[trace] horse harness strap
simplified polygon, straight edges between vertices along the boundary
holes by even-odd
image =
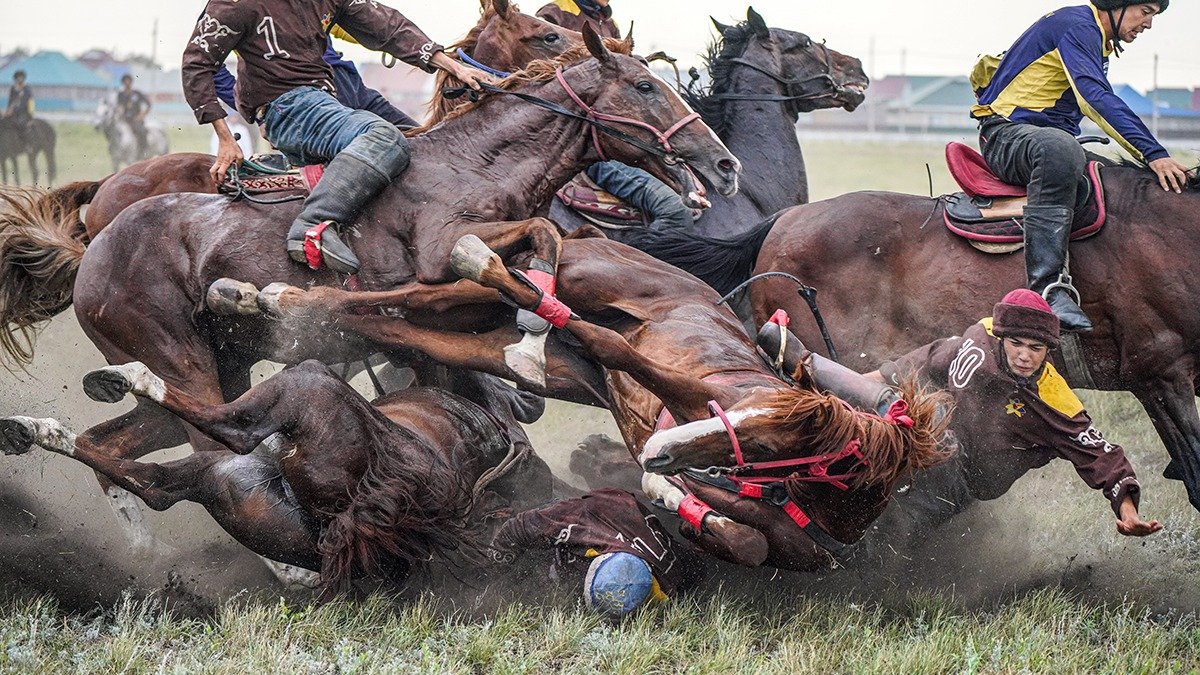
[[[474,59],[461,48],[457,48],[456,54],[461,61],[477,69],[494,76],[502,78],[510,77],[512,73],[493,68]]]
[[[796,102],[819,99],[843,89],[833,78],[833,66],[832,55],[828,48],[823,47],[825,55],[823,61],[826,68],[825,72],[802,79],[787,79],[758,65],[740,58],[732,58],[729,62],[749,68],[766,76],[783,86],[785,92],[792,92],[792,88],[813,81],[824,81],[833,87],[833,91],[814,94],[748,94],[726,93],[716,95],[717,100],[730,101],[782,102]]]

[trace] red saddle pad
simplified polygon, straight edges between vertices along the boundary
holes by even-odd
[[[1024,186],[1017,186],[1004,182],[993,173],[980,153],[971,147],[959,142],[951,142],[946,145],[945,154],[948,168],[952,176],[966,194],[972,197],[1018,197],[1027,195]]]

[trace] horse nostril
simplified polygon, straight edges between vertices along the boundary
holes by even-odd
[[[719,161],[717,165],[720,170],[725,173],[734,173],[737,169],[737,165],[733,160],[726,158]]]

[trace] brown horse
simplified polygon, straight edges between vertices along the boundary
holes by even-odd
[[[296,214],[295,204],[264,206],[211,195],[184,194],[157,196],[129,207],[90,246],[80,265],[74,295],[76,314],[83,329],[111,364],[141,361],[166,381],[211,406],[235,398],[249,388],[249,367],[263,358],[291,364],[315,357],[327,362],[353,361],[375,351],[374,346],[313,324],[288,336],[260,317],[217,317],[203,310],[206,290],[218,277],[242,277],[260,285],[281,279],[298,286],[339,284],[334,274],[308,270],[280,255],[278,235]],[[509,255],[532,250],[535,256],[556,265],[560,242],[550,222],[530,217],[563,181],[596,159],[586,118],[534,105],[514,95],[495,93],[447,118],[442,124],[411,140],[413,162],[403,180],[394,182],[360,217],[356,245],[365,262],[357,278],[366,290],[392,289],[412,282],[435,283],[453,279],[449,254],[457,238],[474,232]],[[574,105],[566,87],[593,108],[662,130],[691,115],[683,101],[635,58],[611,53],[594,33],[585,36],[591,58],[569,53],[562,62],[538,62],[505,83],[510,92],[550,102],[565,110]],[[645,142],[647,134],[635,127],[626,141],[600,136],[605,150],[673,180],[670,163],[686,162],[728,192],[736,189],[738,164],[707,127],[692,122],[672,137],[670,155]],[[88,430],[81,437],[115,457],[133,458],[189,440],[196,451],[221,450],[215,441],[182,426],[160,407],[142,400],[132,412]]]
[[[647,474],[643,489],[673,510],[687,511],[697,498],[717,509],[683,532],[712,554],[744,565],[770,564],[791,569],[813,569],[828,564],[830,548],[857,540],[888,501],[891,483],[906,472],[931,466],[945,459],[936,443],[945,422],[933,420],[938,397],[905,391],[913,426],[905,427],[849,409],[838,398],[786,382],[768,369],[730,310],[716,304],[716,292],[692,276],[622,244],[604,239],[567,239],[560,263],[560,297],[579,315],[566,323],[564,332],[552,332],[545,383],[526,380],[506,365],[503,349],[516,330],[502,317],[497,328],[479,335],[418,326],[440,317],[439,327],[455,322],[456,308],[490,299],[471,283],[433,289],[354,294],[328,287],[308,290],[277,284],[258,292],[246,291],[240,307],[221,302],[222,311],[265,312],[284,319],[283,325],[321,323],[345,335],[365,338],[381,347],[400,346],[416,349],[439,361],[513,379],[538,394],[604,406],[612,411],[628,447],[640,452],[645,467],[659,472],[677,472],[686,467],[733,464],[733,451],[724,425],[710,416],[710,401],[722,407],[748,461],[842,452],[853,439],[860,441],[866,469],[844,489],[830,483],[783,482],[792,506],[802,509],[827,538],[800,528],[786,510],[764,501],[743,498],[686,473],[679,482]],[[479,239],[466,237],[455,250],[456,270],[486,287],[498,289],[519,308],[537,306],[542,294],[517,280]],[[850,455],[828,462],[834,473],[862,469]],[[361,314],[362,308],[395,307],[406,317]],[[665,410],[681,425],[657,434]]]
[[[25,252],[32,249],[41,250],[44,240],[69,237],[83,246],[107,227],[120,212],[137,201],[156,195],[189,192],[216,194],[209,172],[214,156],[201,153],[174,153],[137,162],[116,173],[94,182],[73,183],[38,197],[45,202],[21,211],[65,216],[83,211],[82,227],[75,226],[76,216],[68,220],[42,218],[23,223],[10,217],[0,224],[0,264],[11,283],[0,284],[0,295],[10,300],[0,303],[0,323],[7,327],[0,336],[7,354],[19,364],[28,362],[32,355],[32,327],[69,307],[72,285],[70,275],[46,275],[46,269],[56,270],[72,266],[77,259],[68,255],[59,260],[39,260],[37,266],[27,267]],[[480,19],[465,38],[447,48],[451,55],[460,49],[502,70],[519,70],[535,60],[553,58],[583,45],[582,35],[525,14],[507,0],[484,0]],[[440,70],[429,106],[431,118],[424,128],[406,132],[415,136],[442,120],[450,111],[467,102],[466,98],[449,99],[442,95],[444,91],[462,84]],[[11,299],[24,293],[32,293],[31,301],[20,304],[32,311],[28,314],[14,314],[5,310],[19,306]],[[633,47],[629,38],[625,42],[609,41],[610,48],[627,55]],[[64,239],[59,250],[76,250]],[[27,196],[10,193],[12,198],[27,202]]]
[[[784,211],[764,241],[755,272],[784,271],[821,290],[821,306],[844,364],[862,372],[939,338],[956,334],[990,313],[993,303],[1007,290],[1024,285],[1025,277],[1021,255],[984,255],[941,226],[941,205],[937,200],[895,193],[859,192]],[[1195,226],[1200,203],[1196,179],[1182,195],[1163,192],[1147,170],[1126,165],[1103,169],[1108,220],[1102,232],[1071,245],[1072,277],[1096,329],[1079,337],[1084,369],[1076,368],[1055,353],[1055,364],[1073,386],[1133,392],[1147,411],[1172,459],[1164,475],[1184,481],[1192,505],[1200,509],[1200,417],[1194,400],[1200,368],[1200,317],[1192,309],[1200,284],[1186,272],[1200,255],[1200,237]],[[792,284],[773,277],[757,284],[752,291],[755,318],[761,320],[780,307],[798,318],[808,315]],[[792,327],[807,344],[822,344],[812,321],[795,321]]]
[[[56,177],[56,134],[52,125],[44,119],[34,118],[23,128],[10,118],[2,118],[0,122],[0,171],[4,183],[8,182],[10,164],[12,169],[13,184],[21,182],[18,160],[22,154],[26,155],[30,170],[32,183],[37,184],[39,180],[38,155],[42,156],[46,162],[47,176],[46,185],[52,185]]]
[[[408,389],[369,403],[322,364],[310,361],[280,372],[229,404],[208,405],[169,385],[138,362],[106,368],[87,374],[83,388],[93,399],[116,403],[128,393],[167,409],[234,452],[200,452],[161,465],[115,458],[54,420],[11,417],[0,420],[0,451],[7,455],[26,454],[34,445],[74,458],[136,495],[157,511],[183,501],[199,503],[234,538],[263,557],[320,572],[326,589],[345,588],[352,576],[375,575],[397,580],[437,556],[456,555],[469,559],[479,552],[470,517],[478,495],[514,464],[514,444],[495,417],[466,400],[437,389]]]

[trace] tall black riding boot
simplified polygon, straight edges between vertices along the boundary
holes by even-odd
[[[1077,304],[1066,289],[1060,286],[1051,288],[1048,294],[1045,290],[1063,279],[1067,269],[1067,252],[1073,216],[1073,209],[1058,207],[1034,207],[1026,206],[1024,212],[1025,262],[1029,289],[1043,295],[1060,321],[1062,330],[1070,332],[1089,332],[1092,328],[1091,321]]]
[[[298,262],[307,262],[304,247],[305,233],[325,220],[336,224],[325,228],[320,237],[320,246],[323,260],[330,269],[345,274],[357,273],[360,263],[351,249],[340,239],[335,226],[352,222],[366,204],[392,181],[387,174],[352,155],[341,152],[328,164],[321,178],[306,200],[302,209],[287,234],[287,250],[290,257]]]

